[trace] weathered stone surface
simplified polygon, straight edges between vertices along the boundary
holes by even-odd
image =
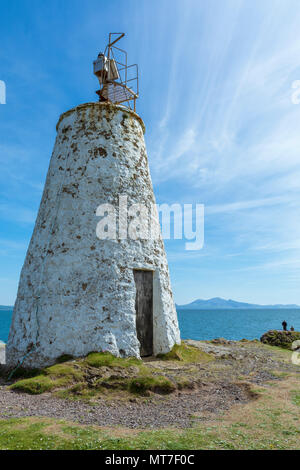
[[[118,356],[139,356],[139,343],[137,339],[135,323],[135,288],[133,269],[148,269],[154,271],[154,354],[168,352],[180,339],[176,312],[171,291],[167,261],[161,236],[155,240],[133,240],[129,239],[101,240],[96,237],[96,226],[100,219],[96,215],[96,208],[105,202],[117,206],[119,194],[127,194],[129,207],[134,203],[150,204],[155,202],[143,135],[144,129],[142,120],[134,113],[125,108],[101,103],[89,103],[74,108],[61,116],[57,126],[57,137],[34,230],[20,278],[19,286],[7,348],[7,363],[13,365],[23,359],[26,366],[42,366],[50,364],[63,353],[81,357],[91,351],[106,350]]]
[[[6,350],[5,344],[0,341],[0,364],[5,364],[6,361],[5,356],[6,355],[5,352],[5,348]]]

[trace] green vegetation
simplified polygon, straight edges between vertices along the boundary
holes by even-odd
[[[134,357],[126,358],[120,358],[116,357],[109,353],[105,353],[93,352],[88,355],[85,360],[84,363],[92,367],[96,367],[97,368],[105,366],[108,367],[128,367],[136,365],[141,367],[142,361]]]
[[[143,432],[138,432],[130,430],[126,430],[118,435],[118,428],[109,431],[93,426],[82,426],[65,422],[60,420],[41,419],[33,418],[26,418],[24,419],[16,419],[0,422],[0,450],[19,450],[42,450],[59,449],[64,450],[75,449],[87,450],[94,449],[101,450],[112,449],[116,450],[129,449],[186,449],[209,448],[209,443],[215,436],[199,429],[189,429],[188,431],[166,430],[162,430]]]
[[[83,380],[83,371],[78,367],[77,369],[75,364],[69,363],[64,363],[62,364],[57,364],[41,371],[39,375],[18,381],[9,387],[12,389],[31,394],[39,394],[72,384],[75,381]]]
[[[248,422],[242,418],[235,422],[222,421],[206,423],[185,429],[161,429],[146,431],[133,430],[118,427],[109,429],[95,426],[85,426],[60,420],[36,418],[13,419],[0,421],[0,450],[39,450],[66,449],[97,450],[142,450],[147,449],[158,450],[211,449],[215,450],[226,449],[245,449],[249,450],[258,449],[297,449],[299,444],[299,428],[290,415],[289,421],[280,422],[283,414],[282,409],[271,409],[262,407],[258,411],[254,429],[252,421]],[[253,410],[251,418],[256,414]]]
[[[189,363],[204,362],[208,362],[213,360],[213,356],[202,351],[198,348],[193,346],[188,345],[183,342],[180,345],[176,344],[173,347],[171,351],[165,354],[159,354],[157,357],[160,359],[168,361],[181,361]]]
[[[151,391],[159,393],[165,393],[167,394],[173,392],[176,388],[175,384],[165,377],[163,376],[153,376],[155,377],[147,376],[141,376],[131,380],[129,383],[129,390],[133,393],[144,394],[148,391]]]
[[[298,391],[292,391],[292,401],[296,406],[300,407],[300,392]]]
[[[267,332],[260,339],[262,343],[267,344],[271,346],[276,346],[282,348],[291,350],[292,343],[297,340],[300,340],[300,332],[284,331],[275,330],[271,330]]]
[[[40,375],[34,378],[26,379],[19,381],[15,384],[11,386],[11,388],[19,391],[31,394],[40,394],[52,390],[57,384],[57,382],[53,380],[49,377]]]
[[[126,358],[118,358],[109,353],[92,352],[85,358],[74,360],[68,356],[60,357],[56,364],[41,370],[32,372],[24,371],[24,378],[15,382],[9,388],[31,394],[40,394],[51,391],[64,398],[81,399],[88,399],[96,398],[102,394],[107,394],[107,390],[122,392],[129,394],[149,395],[150,392],[162,394],[172,393],[175,389],[192,388],[191,380],[185,377],[181,380],[177,377],[173,380],[164,376],[160,370],[134,357]],[[214,358],[197,348],[183,344],[175,345],[171,352],[158,358],[168,361],[181,361],[188,363],[210,362]]]
[[[178,390],[188,389],[192,389],[195,388],[195,384],[188,378],[184,376],[181,376],[176,379],[176,382]]]
[[[3,411],[0,423],[0,449],[111,449],[116,450],[155,449],[159,450],[202,449],[299,449],[300,427],[300,403],[299,372],[297,366],[293,366],[290,361],[290,351],[259,343],[243,343],[238,351],[238,358],[243,350],[245,364],[248,365],[248,355],[254,353],[257,361],[256,368],[266,367],[268,382],[260,381],[251,387],[247,402],[238,401],[227,411],[219,410],[220,414],[206,413],[201,409],[191,417],[189,429],[174,428],[145,430],[124,428],[120,426],[111,427],[87,426],[55,419],[34,417],[18,419],[4,419],[11,414]],[[111,397],[121,401],[128,399],[150,407],[157,401],[153,394],[169,394],[175,390],[190,389],[205,381],[214,394],[213,384],[236,384],[238,379],[247,381],[256,375],[257,371],[246,373],[243,367],[239,367],[241,360],[226,361],[226,368],[220,359],[213,362],[211,356],[183,343],[162,358],[166,361],[154,360],[141,361],[134,358],[120,359],[106,353],[91,353],[85,358],[58,363],[41,371],[35,371],[36,375],[16,381],[11,388],[29,393],[43,393],[47,391],[66,398],[94,401],[100,396],[105,396],[108,407]],[[165,397],[158,399],[165,403],[167,413],[169,400]],[[268,369],[266,358],[273,358]],[[231,354],[237,354],[235,344]]]

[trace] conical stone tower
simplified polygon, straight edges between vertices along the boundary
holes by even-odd
[[[172,296],[167,262],[157,216],[152,217],[152,222],[158,231],[158,237],[133,239],[118,231],[114,239],[109,231],[106,238],[97,236],[97,228],[102,216],[107,216],[105,203],[117,208],[126,200],[128,207],[137,204],[149,206],[155,203],[144,140],[144,124],[138,115],[126,107],[105,103],[86,103],[66,112],[60,117],[57,127],[57,137],[34,230],[20,278],[19,286],[7,348],[7,363],[12,366],[20,363],[33,367],[49,365],[62,355],[82,356],[92,351],[108,351],[117,356],[141,356],[168,352],[180,339],[176,312]]]

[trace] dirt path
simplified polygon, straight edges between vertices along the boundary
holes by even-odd
[[[0,390],[0,418],[5,419],[14,417],[37,416],[59,418],[78,422],[82,424],[94,424],[102,426],[120,425],[131,428],[179,427],[190,427],[192,416],[196,414],[200,419],[228,409],[235,403],[244,403],[249,401],[249,393],[246,386],[225,383],[219,384],[205,384],[196,391],[189,393],[182,393],[166,397],[162,396],[144,400],[137,400],[125,403],[120,403],[113,401],[98,400],[96,405],[91,405],[81,401],[73,401],[53,398],[50,394],[36,395],[35,396],[13,392],[1,385]]]

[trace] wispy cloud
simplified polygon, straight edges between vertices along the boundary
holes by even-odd
[[[23,223],[32,225],[35,221],[37,215],[36,211],[20,206],[17,206],[13,204],[0,204],[0,214],[3,219],[14,221],[16,223]]]
[[[207,215],[222,213],[230,213],[236,211],[265,207],[266,206],[271,206],[285,203],[290,201],[290,198],[285,196],[276,196],[269,198],[261,199],[245,201],[239,201],[231,203],[218,205],[207,206],[205,211]]]
[[[55,135],[55,124],[59,113],[79,103],[95,99],[96,82],[91,72],[91,62],[106,41],[111,25],[111,18],[118,16],[119,28],[127,33],[124,43],[131,61],[139,63],[141,94],[137,109],[146,122],[146,138],[151,172],[159,202],[205,203],[205,248],[197,255],[184,253],[182,245],[165,244],[170,255],[171,275],[175,280],[177,301],[197,290],[197,295],[205,297],[226,291],[227,298],[248,288],[247,297],[262,303],[272,303],[276,294],[276,301],[300,303],[297,275],[300,233],[299,205],[300,197],[300,138],[299,129],[300,107],[291,103],[292,81],[300,79],[299,38],[300,13],[298,0],[229,0],[225,2],[190,0],[174,0],[172,4],[158,0],[147,2],[128,1],[102,2],[100,14],[98,0],[83,2],[53,0],[42,4],[23,2],[17,14],[12,14],[11,1],[2,6],[0,22],[1,58],[1,78],[7,82],[7,104],[0,109],[0,129],[1,195],[0,216],[4,229],[3,240],[16,242],[17,246],[1,244],[3,251],[22,254],[17,237],[21,229],[29,239],[36,213]],[[294,299],[288,298],[287,289],[287,278],[294,290]],[[14,22],[14,36],[12,30],[12,17]]]

